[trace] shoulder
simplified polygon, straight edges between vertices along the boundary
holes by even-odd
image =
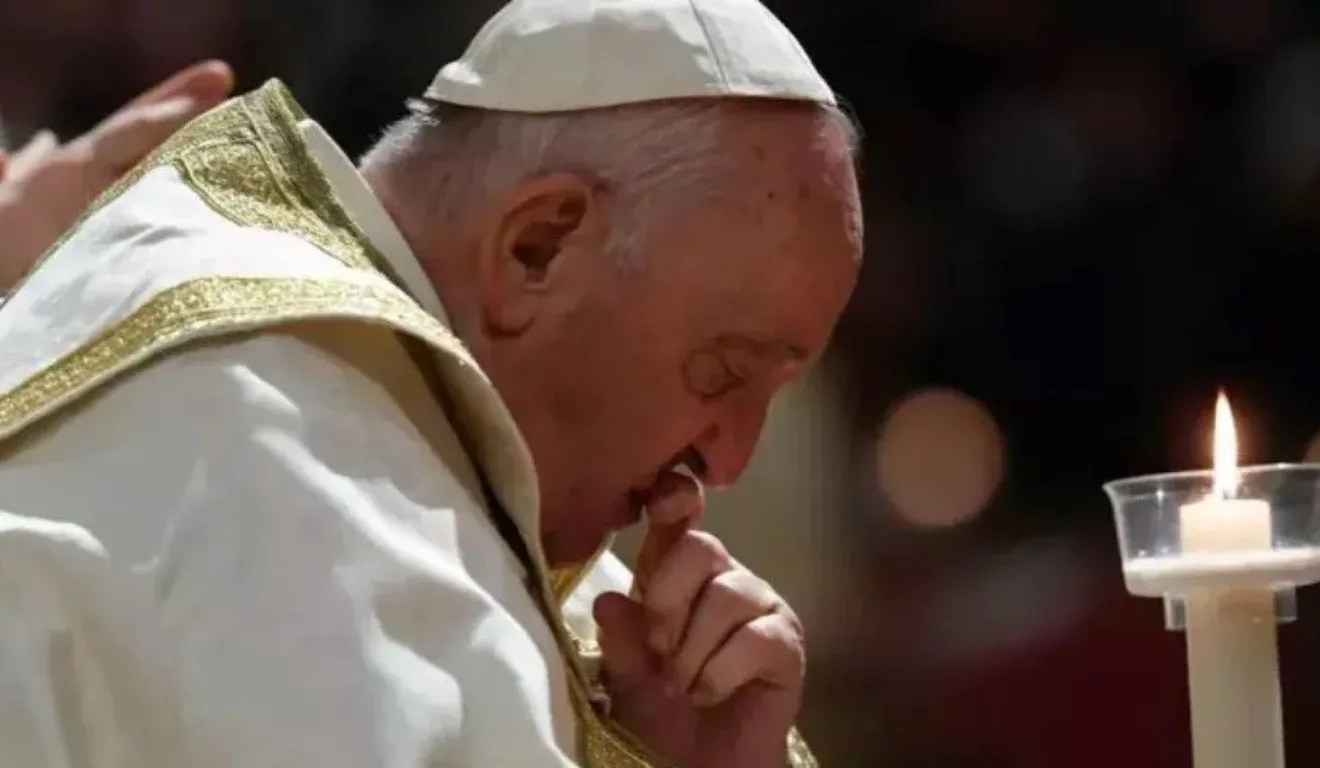
[[[392,334],[357,323],[324,321],[262,331],[187,348],[131,372],[109,388],[105,398],[113,401],[113,407],[104,409],[127,415],[149,412],[187,417],[179,424],[154,423],[143,438],[162,432],[178,432],[191,439],[217,443],[250,437],[256,428],[303,433],[314,427],[356,428],[367,423],[405,425],[406,415],[387,383],[387,376],[404,374],[402,349],[398,355],[387,354],[381,347],[399,343]]]
[[[132,647],[149,650],[155,671],[169,652],[182,651],[178,695],[163,706],[217,716],[208,721],[242,763],[317,764],[380,764],[390,757],[377,738],[379,722],[405,723],[394,740],[442,762],[452,754],[513,754],[518,764],[559,764],[548,701],[561,674],[552,636],[525,587],[520,567],[484,515],[457,462],[446,459],[443,441],[425,431],[444,427],[438,405],[415,413],[412,386],[425,387],[393,336],[361,324],[315,323],[190,348],[151,364],[106,389],[0,464],[0,544],[8,578],[25,578],[28,591],[18,597],[98,637],[132,638]],[[514,738],[484,740],[469,723],[503,722]],[[292,712],[298,715],[276,734],[264,725]],[[114,603],[102,598],[107,584],[126,597]]]
[[[108,461],[111,447],[121,464],[141,464],[145,470],[161,459],[160,470],[179,464],[204,464],[212,475],[247,454],[269,452],[273,444],[307,443],[310,449],[344,454],[373,447],[368,443],[404,444],[424,455],[429,453],[392,381],[408,381],[400,361],[406,353],[392,354],[388,345],[398,343],[391,334],[361,324],[327,321],[226,337],[215,341],[194,343],[124,373],[105,386],[20,436],[13,449],[16,461],[0,464],[0,475],[39,474],[42,467],[65,468],[64,475],[76,475],[79,466]],[[443,420],[437,406],[417,414]],[[164,482],[170,482],[172,473],[152,471]]]
[[[358,509],[393,518],[417,519],[426,510],[447,509],[449,519],[482,529],[481,539],[497,543],[485,514],[481,488],[465,450],[418,368],[395,334],[360,322],[318,321],[189,347],[135,370],[15,444],[11,457],[0,465],[0,508],[45,517],[52,506],[68,509],[68,518],[108,540],[130,542],[140,555],[183,510],[216,506],[232,522],[251,516],[264,527],[289,518],[297,507],[307,511],[344,509],[349,498],[361,499]],[[109,487],[116,488],[108,506],[99,500]]]
[[[349,268],[304,239],[281,231],[239,226],[224,218],[183,182],[176,168],[159,168],[147,174],[114,199],[88,216],[30,273],[0,307],[0,392],[7,393],[112,335],[121,352],[167,346],[229,326],[251,327],[259,316],[271,314],[269,306],[255,306],[260,300],[308,303],[306,296],[276,296],[275,287],[296,285],[345,284],[358,287],[388,282],[368,271]]]
[[[388,330],[360,322],[312,321],[263,331],[258,334],[204,346],[173,355],[127,378],[121,396],[128,402],[120,418],[165,411],[174,417],[156,422],[176,439],[210,452],[221,463],[251,456],[260,466],[232,470],[237,478],[251,472],[318,466],[326,483],[332,475],[389,480],[395,487],[425,494],[433,500],[479,507],[481,493],[475,470],[447,415],[400,337]]]

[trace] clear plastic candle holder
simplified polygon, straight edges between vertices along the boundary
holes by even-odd
[[[1238,482],[1230,494],[1216,489],[1213,470],[1148,475],[1114,481],[1103,486],[1113,506],[1125,584],[1132,595],[1164,599],[1168,627],[1182,629],[1184,600],[1199,593],[1268,590],[1276,594],[1276,615],[1281,622],[1295,618],[1295,588],[1320,581],[1320,464],[1281,464],[1237,469]]]

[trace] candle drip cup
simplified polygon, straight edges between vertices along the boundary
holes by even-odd
[[[1159,474],[1117,480],[1103,486],[1113,506],[1125,584],[1130,594],[1166,600],[1166,620],[1173,629],[1185,629],[1186,599],[1208,592],[1264,589],[1278,595],[1275,616],[1281,622],[1296,618],[1294,589],[1320,581],[1320,464],[1279,464],[1238,469],[1240,483],[1230,499],[1217,496],[1212,470]]]
[[[1284,752],[1276,624],[1296,618],[1295,589],[1320,581],[1320,464],[1231,468],[1229,484],[1212,470],[1150,475],[1111,482],[1104,487],[1113,505],[1125,585],[1132,595],[1164,599],[1166,627],[1186,634],[1193,763],[1198,768],[1284,768]]]

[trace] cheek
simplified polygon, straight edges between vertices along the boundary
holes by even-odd
[[[799,372],[794,365],[792,370],[781,372],[764,380],[761,385],[747,391],[736,401],[729,417],[735,432],[743,442],[750,444],[754,448],[770,417],[771,411],[777,398],[784,397],[789,390],[799,382]]]
[[[571,335],[582,343],[563,363],[576,422],[573,428],[589,434],[590,447],[603,470],[625,474],[624,481],[631,483],[644,481],[693,440],[707,406],[685,386],[683,365],[689,351],[683,344],[689,333],[675,319],[671,304],[655,310],[654,303],[633,297],[628,303],[613,302],[579,318]],[[600,481],[618,481],[618,477],[601,477]]]
[[[744,398],[737,409],[735,417],[736,431],[741,439],[755,446],[768,419],[770,410],[773,401],[774,391],[764,393]]]
[[[589,445],[599,467],[626,474],[629,483],[642,481],[691,442],[707,406],[687,391],[676,365],[670,366],[639,356],[620,355],[591,370],[578,369],[584,383],[573,409],[575,425]]]

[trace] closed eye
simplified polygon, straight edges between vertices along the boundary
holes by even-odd
[[[773,369],[786,363],[799,363],[807,359],[809,353],[795,346],[776,341],[764,341],[741,335],[724,335],[716,338],[693,354],[685,363],[684,374],[689,390],[705,401],[718,400],[766,375]]]
[[[685,379],[689,390],[702,399],[708,401],[718,400],[746,383],[747,379],[731,366],[720,354],[712,352],[703,352],[695,355],[689,359],[685,367]]]

